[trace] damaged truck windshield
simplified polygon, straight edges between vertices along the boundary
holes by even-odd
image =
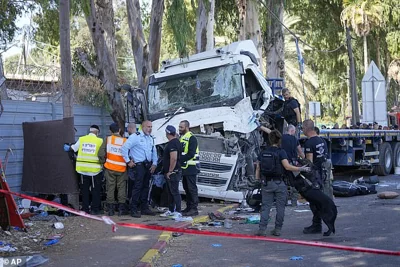
[[[243,69],[240,63],[196,71],[183,74],[158,78],[151,81],[148,89],[149,113],[152,114],[178,109],[183,104],[187,107],[210,105],[214,104],[225,105],[234,105],[243,98],[244,91],[242,84],[242,77]]]

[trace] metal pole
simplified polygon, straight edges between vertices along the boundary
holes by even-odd
[[[307,106],[308,102],[307,100],[306,93],[304,83],[303,74],[301,74],[302,90],[303,88],[304,103],[306,108],[305,109],[305,119],[306,119],[310,118],[308,117],[308,113],[309,113],[307,109],[308,109],[308,104]]]
[[[376,122],[376,118],[375,105],[375,90],[374,77],[372,77],[372,95],[373,99],[372,97],[373,107],[373,123]]]
[[[315,126],[317,126],[317,116],[316,113],[317,115],[316,110],[316,102],[313,102],[314,110],[314,116]]]

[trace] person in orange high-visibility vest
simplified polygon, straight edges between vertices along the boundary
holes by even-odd
[[[124,214],[125,209],[126,195],[127,167],[126,163],[122,156],[121,149],[122,145],[126,142],[126,138],[122,137],[119,132],[120,132],[120,128],[117,123],[112,123],[110,126],[110,130],[112,135],[107,137],[100,148],[99,155],[100,162],[104,164],[104,175],[106,179],[107,195],[106,201],[108,208],[108,215],[113,217],[115,206],[115,191],[117,188],[118,196],[118,215],[120,216]]]

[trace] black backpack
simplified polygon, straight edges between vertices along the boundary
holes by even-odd
[[[288,106],[291,101],[295,101],[297,104],[299,108],[300,114],[301,112],[301,108],[300,104],[297,99],[293,98],[288,99],[290,100],[284,102],[284,107],[282,116],[285,118],[295,117],[296,115],[296,114],[293,109]]]
[[[281,149],[279,148],[274,151],[270,148],[265,150],[261,151],[260,163],[261,173],[267,177],[281,177],[284,173],[280,158],[278,153]]]

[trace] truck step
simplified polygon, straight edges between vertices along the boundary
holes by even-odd
[[[369,152],[364,152],[364,156],[378,156],[379,155],[379,151],[373,151]]]

